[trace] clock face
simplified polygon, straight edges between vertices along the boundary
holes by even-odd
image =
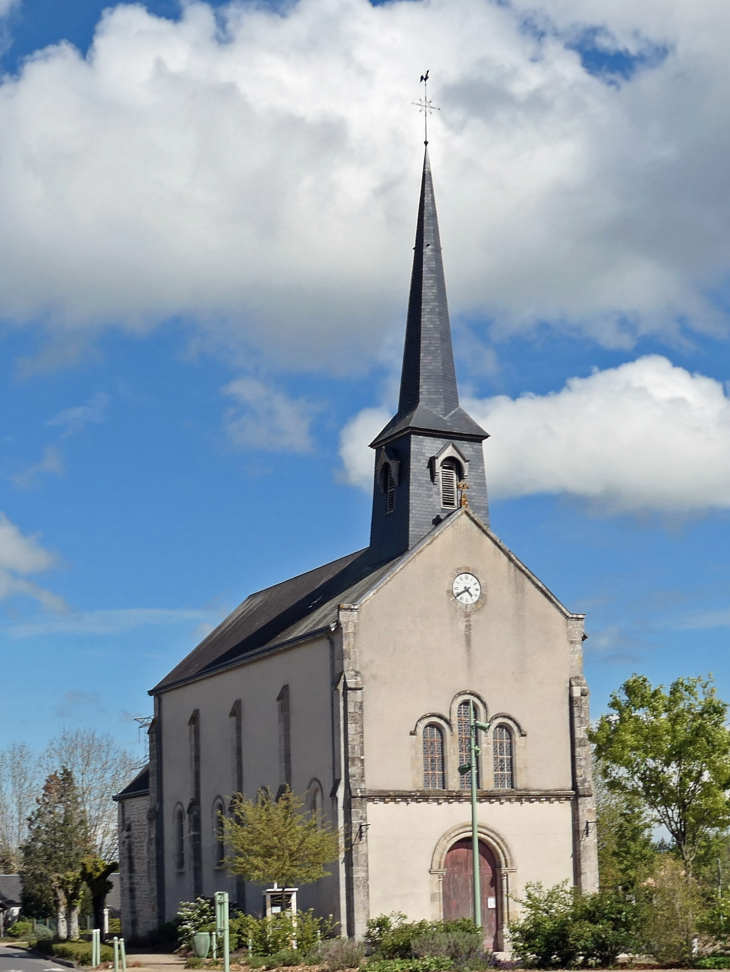
[[[479,599],[481,592],[481,586],[477,578],[472,573],[460,573],[455,579],[453,583],[453,595],[458,602],[467,605],[472,605]]]

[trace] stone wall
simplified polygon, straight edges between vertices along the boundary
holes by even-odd
[[[157,927],[157,907],[154,892],[154,876],[149,870],[155,863],[150,860],[149,849],[150,839],[149,794],[141,794],[120,799],[118,804],[120,884],[122,933],[126,940],[142,937]]]

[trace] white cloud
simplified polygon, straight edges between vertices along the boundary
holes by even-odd
[[[57,561],[56,556],[41,545],[37,537],[23,534],[17,526],[11,522],[5,514],[0,511],[0,601],[20,596],[35,599],[45,610],[60,613],[68,609],[62,599],[27,579],[27,575],[45,571],[55,566]]]
[[[85,405],[71,407],[63,410],[46,422],[46,426],[60,426],[64,428],[63,437],[67,437],[82,431],[87,424],[100,424],[104,422],[109,399],[105,393],[97,393],[91,397]]]
[[[730,269],[730,197],[726,190],[730,62],[726,54],[730,7],[720,0],[645,0],[546,0],[537,14],[532,3],[496,4],[483,0],[372,5],[366,0],[301,0],[280,10],[249,3],[216,9],[194,2],[184,5],[180,23],[153,16],[140,5],[123,4],[104,14],[87,59],[65,43],[42,51],[0,86],[0,313],[20,320],[41,317],[64,328],[97,328],[112,321],[140,330],[177,314],[193,319],[219,340],[250,346],[289,366],[362,365],[403,317],[417,195],[419,118],[411,106],[424,65],[432,68],[433,96],[444,109],[434,121],[432,143],[452,308],[491,315],[501,329],[523,328],[546,318],[567,329],[586,331],[608,344],[629,345],[638,332],[673,333],[685,319],[699,329],[725,329],[725,318],[706,295],[710,287],[723,285]],[[667,57],[617,88],[589,75],[566,43],[590,27],[601,27],[601,44],[637,53],[664,44]],[[544,33],[524,29],[527,17],[539,20]]]
[[[13,571],[20,574],[30,574],[46,570],[54,566],[56,559],[54,555],[43,547],[36,537],[24,535],[17,526],[10,521],[4,513],[0,513],[0,569]]]
[[[65,467],[61,453],[56,446],[49,446],[44,449],[42,458],[37,462],[26,467],[11,477],[12,481],[20,488],[25,489],[35,486],[39,477],[44,474],[63,475]]]
[[[310,422],[313,409],[305,400],[291,399],[282,392],[267,385],[257,379],[242,377],[231,382],[222,390],[237,401],[237,405],[227,410],[225,424],[228,433],[233,443],[239,448],[304,452],[311,450]]]
[[[129,608],[67,613],[64,617],[49,619],[31,619],[8,626],[5,630],[13,638],[35,637],[39,635],[69,634],[90,635],[112,635],[127,632],[143,626],[164,626],[195,622],[212,621],[218,622],[220,612],[204,609],[175,609]]]
[[[598,371],[586,378],[571,378],[560,391],[543,396],[527,394],[515,400],[503,395],[483,400],[465,400],[464,407],[492,435],[485,445],[488,486],[493,499],[544,493],[565,494],[586,500],[609,512],[657,511],[664,513],[691,513],[730,508],[730,400],[719,382],[674,366],[663,356],[647,356],[613,369]],[[382,424],[378,410],[364,410],[343,431],[341,450],[347,480],[368,490],[371,486],[373,456],[366,444]]]
[[[357,486],[369,492],[373,488],[374,466],[374,453],[368,446],[392,417],[393,413],[382,407],[364,409],[356,415],[345,425],[340,434],[340,446],[339,451],[343,464],[343,479],[350,484]]]

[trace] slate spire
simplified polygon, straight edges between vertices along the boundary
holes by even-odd
[[[442,469],[456,470],[459,478],[469,480],[469,506],[484,522],[488,522],[488,502],[482,443],[489,435],[460,407],[456,377],[437,214],[430,162],[426,145],[423,166],[406,329],[398,412],[370,445],[376,452],[370,554],[388,556],[410,548],[456,508],[454,493],[443,486],[448,476]]]
[[[443,416],[449,415],[459,405],[438,222],[429,155],[426,146],[424,157],[408,311],[398,414],[407,414],[422,403]]]
[[[456,377],[438,221],[429,155],[427,145],[424,158],[409,299],[398,412],[372,443],[374,448],[409,429],[488,438],[487,433],[460,408]]]

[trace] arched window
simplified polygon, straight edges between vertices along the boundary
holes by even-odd
[[[470,714],[471,701],[467,699],[459,703],[457,714],[459,757],[459,765],[465,765],[471,762]],[[471,788],[471,772],[460,775],[460,788],[465,789]],[[476,782],[478,788],[480,785],[478,761],[477,762],[477,775]],[[479,713],[475,709],[475,717],[479,718]]]
[[[493,751],[494,785],[496,789],[514,789],[513,756],[513,740],[512,733],[506,725],[499,725],[494,729],[493,738]]]
[[[318,780],[313,780],[308,789],[308,797],[307,801],[310,814],[316,818],[319,826],[322,820],[322,790]]]
[[[457,485],[460,480],[461,470],[459,463],[454,458],[447,458],[440,464],[440,476],[441,504],[442,508],[453,509],[457,508]]]
[[[175,811],[174,825],[175,857],[175,865],[178,870],[184,869],[185,865],[185,818],[183,808],[178,806]]]
[[[213,830],[215,845],[215,867],[218,868],[222,867],[225,859],[225,847],[224,832],[222,820],[222,816],[225,812],[223,801],[219,798],[214,802],[213,811]]]
[[[444,789],[444,754],[443,733],[440,727],[434,724],[429,724],[424,727],[423,734],[423,757],[424,779],[424,789]]]

